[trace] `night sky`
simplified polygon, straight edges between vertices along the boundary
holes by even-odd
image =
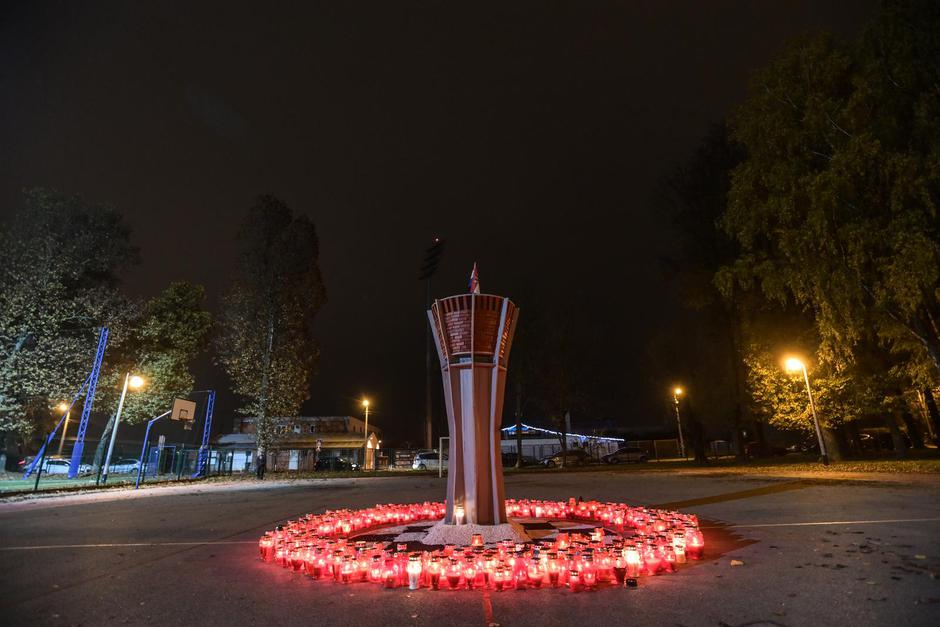
[[[670,250],[669,227],[651,206],[656,183],[674,164],[687,158],[712,123],[719,121],[744,97],[748,76],[780,52],[786,40],[818,28],[851,37],[873,13],[875,2],[578,2],[546,9],[543,3],[417,3],[251,3],[7,2],[0,11],[0,211],[5,216],[19,204],[22,187],[50,187],[122,209],[144,259],[125,279],[130,293],[151,297],[173,279],[204,283],[214,309],[231,273],[236,225],[259,193],[272,193],[315,220],[321,239],[321,266],[330,297],[316,324],[323,355],[305,415],[357,413],[361,394],[372,397],[376,421],[390,438],[418,440],[423,412],[424,342],[423,285],[416,280],[424,248],[436,234],[449,240],[434,295],[465,292],[470,267],[478,261],[483,291],[508,295],[536,292],[592,310],[598,329],[609,336],[609,354],[598,356],[622,384],[610,390],[610,416],[628,425],[645,419],[653,405],[641,361],[647,337],[675,308],[659,276],[658,259]],[[206,358],[199,363],[197,388],[226,383]],[[224,392],[217,413],[227,424],[237,403]]]

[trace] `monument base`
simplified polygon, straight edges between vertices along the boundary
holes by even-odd
[[[458,525],[447,524],[441,521],[430,528],[422,543],[429,545],[440,545],[453,544],[457,546],[469,546],[473,535],[478,533],[482,536],[484,544],[490,545],[504,540],[508,540],[518,543],[526,543],[532,540],[519,523],[511,522],[495,525],[466,524]]]

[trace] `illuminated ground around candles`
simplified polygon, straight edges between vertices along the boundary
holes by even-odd
[[[495,526],[443,525],[444,504],[378,505],[370,509],[329,511],[320,515],[310,514],[265,534],[258,543],[262,559],[316,579],[348,584],[368,582],[389,588],[428,589],[533,589],[564,586],[576,592],[604,587],[636,586],[638,577],[672,573],[689,559],[701,559],[705,543],[695,515],[609,503],[574,501],[564,502],[525,500],[505,502],[512,524]]]

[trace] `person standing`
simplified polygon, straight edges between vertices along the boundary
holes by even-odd
[[[259,480],[263,480],[265,475],[266,467],[266,454],[263,448],[259,448],[258,450],[256,468],[256,475]]]

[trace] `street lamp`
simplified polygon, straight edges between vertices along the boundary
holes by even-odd
[[[686,456],[683,434],[682,430],[680,412],[680,404],[679,397],[684,394],[683,388],[676,386],[673,391],[675,411],[678,431],[680,454],[685,460]]]
[[[139,389],[145,385],[144,379],[140,376],[127,373],[125,376],[123,388],[118,407],[111,435],[108,449],[102,473],[101,482],[106,483],[111,459],[116,438],[116,435],[128,388],[135,390]]]
[[[363,470],[368,470],[368,461],[367,455],[368,449],[368,439],[369,435],[368,430],[370,401],[367,399],[363,399],[362,404],[364,408],[365,416],[364,443],[363,444]]]
[[[786,371],[793,372],[802,371],[809,401],[823,464],[829,466],[829,458],[826,447],[824,442],[808,377],[808,373],[805,365],[801,360],[795,357],[786,358],[785,365]]]
[[[64,421],[63,429],[57,453],[57,457],[61,457],[70,418],[70,405],[64,402],[60,402],[57,407],[58,411],[63,412],[67,412]]]

